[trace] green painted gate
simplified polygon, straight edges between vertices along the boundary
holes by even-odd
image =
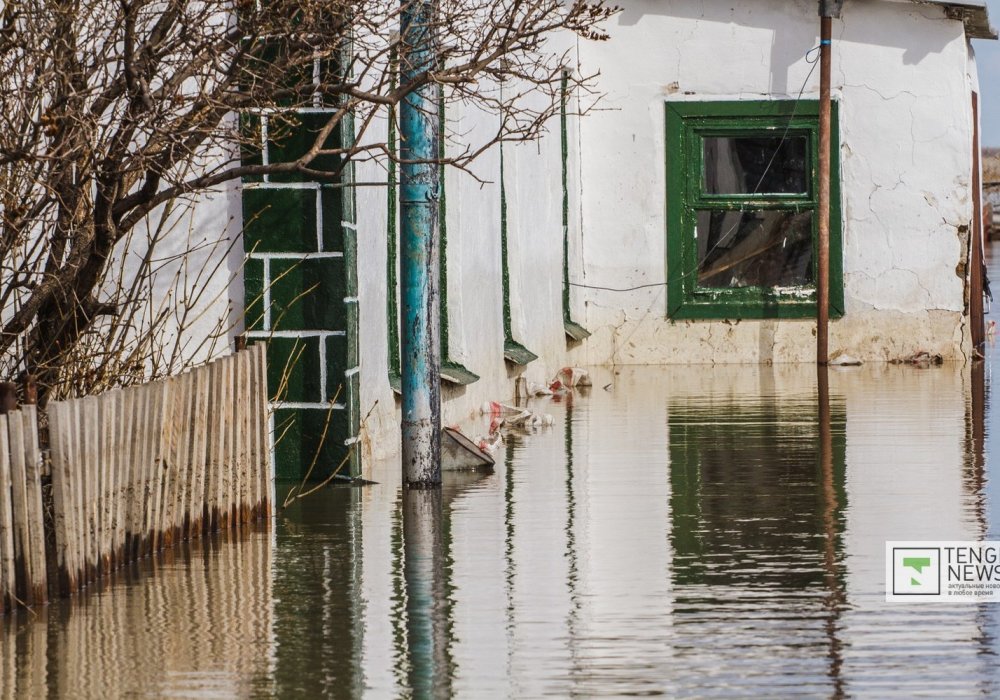
[[[295,173],[244,179],[242,199],[245,264],[245,323],[250,341],[264,339],[268,343],[269,387],[272,398],[276,469],[279,480],[301,480],[312,467],[310,480],[323,479],[340,466],[340,474],[356,476],[360,471],[359,430],[358,307],[356,261],[356,221],[352,166],[348,164],[337,182],[308,181]],[[243,163],[278,163],[297,159],[313,144],[315,135],[331,115],[328,109],[298,111],[297,122],[276,138],[267,117],[244,117],[244,127],[261,147],[244,152]],[[339,145],[354,129],[348,118],[331,138]],[[334,170],[339,161],[323,157],[312,162],[315,169]]]

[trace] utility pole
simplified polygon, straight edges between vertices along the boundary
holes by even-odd
[[[829,287],[830,265],[831,125],[831,74],[832,52],[832,18],[840,18],[843,0],[819,0],[819,13],[821,18],[820,67],[819,174],[817,289],[817,364],[828,365],[829,357]]]
[[[400,110],[400,180],[402,331],[402,456],[404,485],[415,488],[440,487],[440,363],[438,219],[439,211],[438,151],[440,135],[438,124],[436,85],[427,82],[404,98]],[[404,85],[421,78],[436,65],[435,17],[433,0],[401,0],[400,53],[400,84]]]

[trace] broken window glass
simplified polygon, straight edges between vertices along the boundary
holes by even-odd
[[[808,194],[809,177],[807,156],[809,144],[806,136],[715,136],[703,138],[703,186],[705,194]]]
[[[764,288],[812,285],[813,225],[811,211],[797,212],[785,210],[756,210],[742,211],[698,210],[697,214],[696,231],[698,264],[697,273],[697,285],[701,287],[718,288],[760,287]]]

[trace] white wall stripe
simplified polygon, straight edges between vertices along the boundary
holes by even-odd
[[[269,165],[268,133],[268,121],[266,116],[261,115],[261,151],[262,165],[266,166]],[[269,181],[269,175],[266,174],[262,177],[265,183]]]
[[[268,417],[268,441],[270,453],[271,463],[275,468],[274,476],[276,477],[277,469],[275,429],[275,416],[273,410],[275,406],[274,402],[269,402],[268,406],[270,410],[270,414]],[[275,497],[275,479],[272,479],[270,485],[271,493],[269,494],[273,505]]]
[[[263,182],[249,182],[243,184],[244,189],[272,189],[276,190],[287,189],[293,189],[320,190],[321,184],[314,182],[274,182],[267,181]]]
[[[347,408],[346,404],[340,403],[336,403],[332,405],[328,403],[290,402],[278,402],[271,405],[278,409],[318,410],[344,410]]]
[[[324,226],[322,202],[323,199],[321,191],[317,190],[315,198],[316,214],[316,225],[317,251],[323,252],[324,248],[323,234]]]
[[[252,259],[269,260],[305,260],[310,259],[341,258],[345,255],[342,252],[298,253],[274,252],[265,252],[259,253],[250,253],[248,257]]]
[[[320,340],[319,344],[320,374],[320,383],[321,381],[320,393],[321,401],[325,403],[329,400],[327,389],[327,382],[328,376],[327,365],[326,338]]]
[[[270,260],[267,258],[263,258],[263,302],[264,306],[263,321],[263,327],[265,331],[271,331],[271,293],[270,270]]]
[[[264,107],[257,107],[246,109],[246,114],[265,116],[281,112],[286,111],[284,108]],[[338,107],[297,107],[294,112],[301,113],[323,113],[334,114],[338,111]]]
[[[276,331],[248,331],[247,335],[252,338],[257,338],[266,339],[271,337],[280,338],[324,338],[332,336],[346,336],[346,331],[332,331],[324,330],[302,331],[287,330],[283,331],[274,330]]]

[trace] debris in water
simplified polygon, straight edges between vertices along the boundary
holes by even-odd
[[[862,361],[846,353],[838,353],[828,362],[832,366],[857,366],[862,364]]]
[[[570,388],[578,386],[591,386],[592,384],[588,371],[584,369],[576,367],[564,367],[558,372],[554,381],[560,381],[562,385]]]
[[[494,468],[495,462],[490,453],[468,438],[455,427],[444,427],[442,431],[441,452],[442,468],[448,470]]]
[[[534,382],[529,382],[527,386],[527,393],[529,397],[536,397],[548,395],[552,395],[555,391],[551,388]]]
[[[919,351],[904,358],[891,360],[890,364],[907,364],[924,367],[928,367],[932,365],[939,365],[943,364],[943,357],[939,354],[932,354],[925,351]]]

